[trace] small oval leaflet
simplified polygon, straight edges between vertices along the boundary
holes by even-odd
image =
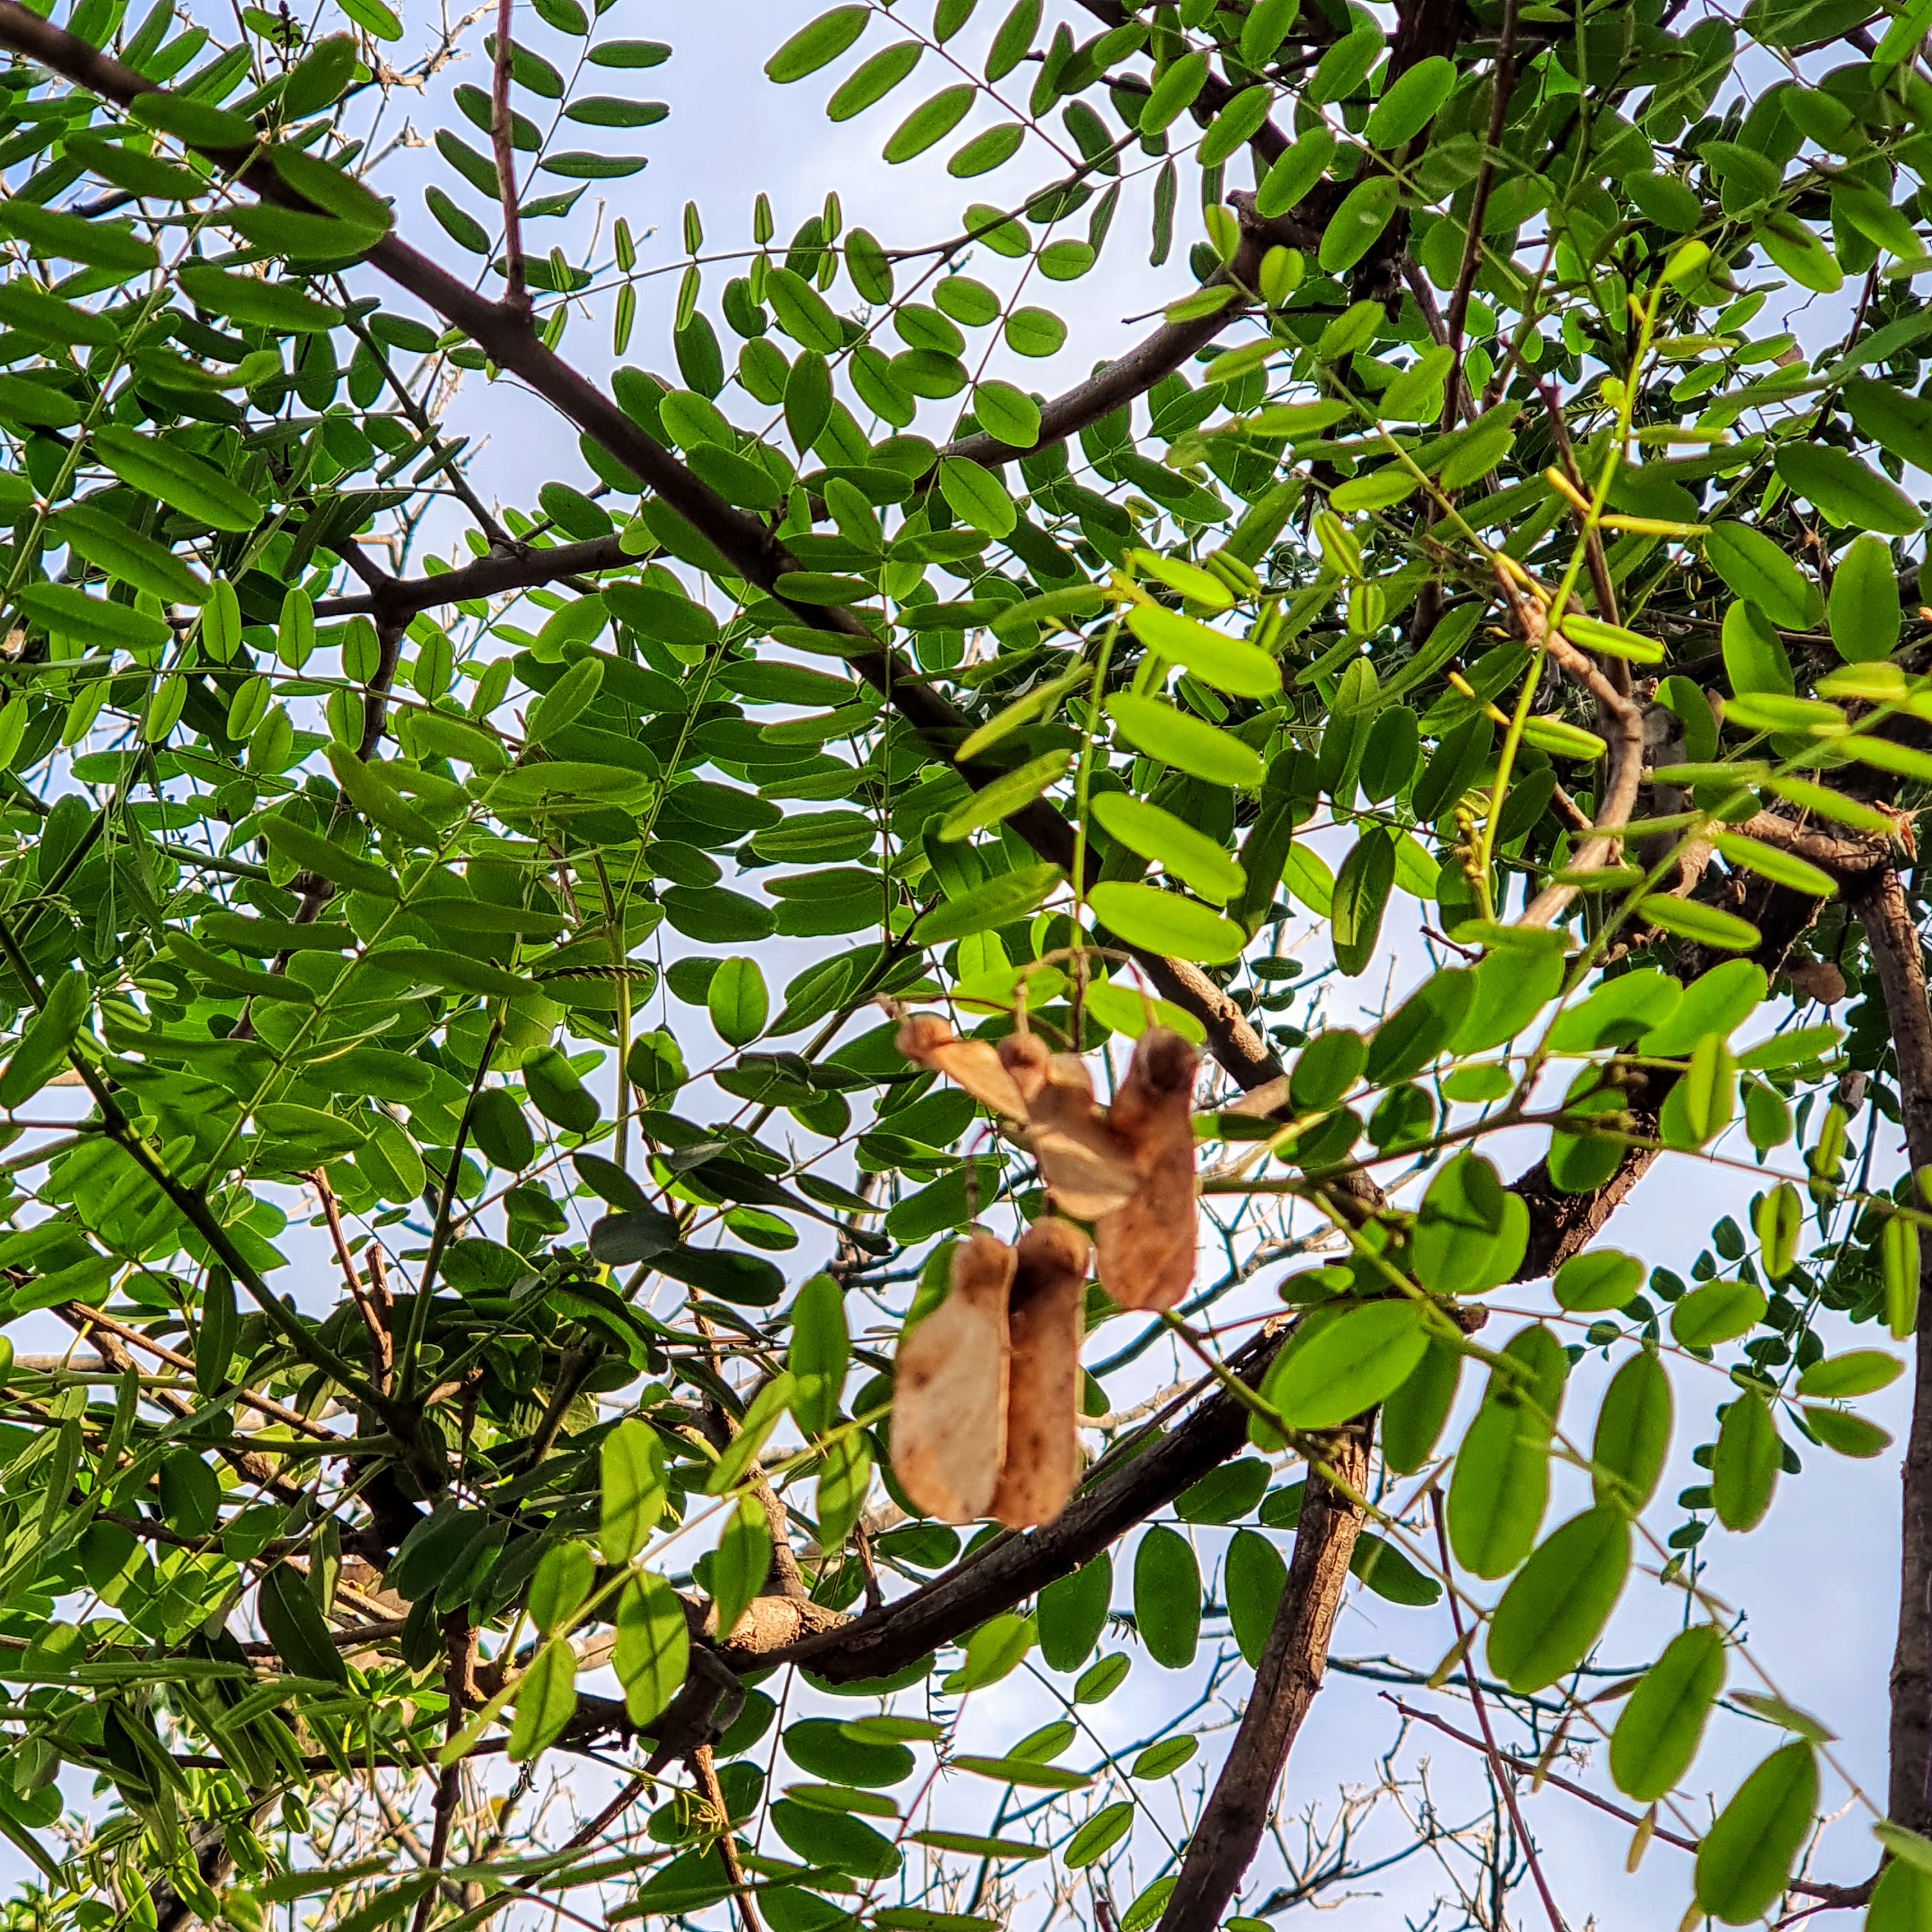
[[[1284,1354],[1263,1384],[1262,1397],[1278,1411],[1283,1423],[1291,1429],[1319,1429],[1337,1426],[1377,1404],[1401,1384],[1420,1362],[1430,1339],[1423,1312],[1415,1304],[1404,1299],[1376,1303],[1345,1312]]]
[[[1678,1633],[1642,1678],[1624,1706],[1612,1736],[1609,1762],[1612,1778],[1619,1790],[1643,1803],[1658,1801],[1676,1786],[1695,1758],[1707,1720],[1725,1679],[1726,1647],[1721,1631],[1706,1623]]]

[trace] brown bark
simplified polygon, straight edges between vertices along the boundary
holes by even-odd
[[[1922,1264],[1912,1416],[1902,1466],[1900,1586],[1897,1635],[1891,1675],[1889,1816],[1894,1822],[1922,1834],[1932,1828],[1932,1293],[1927,1293]],[[1932,1164],[1932,1024],[1920,940],[1899,878],[1888,868],[1852,903],[1863,926],[1882,992],[1897,1059],[1902,1114],[1909,1156],[1915,1172]],[[1922,1251],[1932,1262],[1932,1244]]]
[[[1238,1732],[1197,1829],[1188,1844],[1177,1883],[1160,1922],[1160,1932],[1205,1932],[1218,1925],[1255,1855],[1294,1738],[1322,1682],[1330,1639],[1345,1589],[1361,1521],[1360,1509],[1311,1468],[1286,1585]],[[1366,1484],[1372,1422],[1366,1419],[1334,1437],[1329,1448],[1328,1466],[1341,1482],[1359,1493]]]

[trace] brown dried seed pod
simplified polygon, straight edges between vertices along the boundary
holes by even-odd
[[[899,1028],[896,1042],[902,1054],[916,1064],[944,1076],[993,1112],[1016,1120],[1024,1118],[1025,1105],[1020,1091],[1002,1063],[997,1049],[989,1041],[960,1040],[945,1021],[934,1015],[916,1014],[907,1017]]]
[[[1106,1115],[1095,1106],[1088,1070],[1076,1055],[1051,1054],[1036,1036],[1020,1034],[1000,1042],[999,1056],[1024,1102],[1029,1142],[1058,1210],[1089,1222],[1117,1209],[1130,1197],[1138,1184],[1127,1147],[1110,1129]]]
[[[1098,1278],[1116,1304],[1129,1309],[1169,1309],[1180,1301],[1194,1280],[1198,1236],[1192,1103],[1198,1058],[1195,1048],[1178,1034],[1164,1028],[1150,1028],[1137,1042],[1129,1069],[1109,1112],[1111,1130],[1128,1148],[1138,1184],[1131,1200],[1096,1223]]]
[[[1009,1322],[1010,1352],[1005,1457],[989,1513],[1006,1527],[1024,1529],[1052,1522],[1060,1515],[1077,1485],[1084,1466],[1077,1436],[1081,1380],[1079,1363],[1090,1244],[1086,1235],[1068,1221],[1050,1217],[1030,1226],[1017,1244],[1017,1270],[1011,1294]]]
[[[940,1306],[903,1336],[898,1351],[891,1436],[892,1471],[906,1495],[926,1515],[952,1523],[976,1521],[988,1514],[1004,1460],[1008,1370],[1008,1304],[1017,1262],[1014,1250],[989,1234],[973,1233],[958,1243],[952,1257],[950,1291]]]

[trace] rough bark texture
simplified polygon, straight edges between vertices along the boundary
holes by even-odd
[[[1922,1277],[1918,1315],[1912,1412],[1902,1468],[1900,1586],[1897,1638],[1891,1674],[1889,1817],[1897,1824],[1924,1834],[1932,1827],[1932,1295]],[[1932,1018],[1919,939],[1898,876],[1888,868],[1855,902],[1880,982],[1896,1053],[1906,1142],[1915,1171],[1932,1163]],[[1932,1261],[1932,1244],[1922,1250]]]
[[[1328,1480],[1311,1469],[1284,1591],[1238,1730],[1160,1922],[1160,1932],[1202,1932],[1219,1924],[1256,1851],[1294,1739],[1322,1682],[1330,1639],[1345,1590],[1362,1513]],[[1335,1476],[1358,1494],[1366,1484],[1372,1422],[1365,1419],[1334,1439],[1328,1461]]]

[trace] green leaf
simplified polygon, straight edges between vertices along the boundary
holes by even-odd
[[[1787,1182],[1773,1189],[1761,1199],[1754,1213],[1754,1225],[1760,1244],[1762,1260],[1766,1275],[1774,1280],[1790,1271],[1796,1262],[1802,1229],[1803,1205],[1796,1188]]]
[[[1224,1562],[1223,1584],[1233,1633],[1245,1660],[1252,1666],[1259,1664],[1286,1582],[1288,1567],[1271,1539],[1251,1529],[1238,1530],[1230,1543]]]
[[[561,731],[590,707],[602,685],[604,666],[596,656],[587,656],[571,664],[530,708],[526,717],[525,734],[527,742],[538,744]]]
[[[1046,309],[1028,306],[1013,309],[1007,316],[1002,332],[1007,346],[1017,353],[1038,359],[1057,354],[1066,340],[1066,325],[1058,316]]]
[[[1448,1050],[1468,1015],[1476,995],[1474,975],[1463,969],[1450,968],[1433,974],[1378,1027],[1370,1045],[1366,1072],[1372,1084],[1389,1085],[1418,1073]]]
[[[257,1593],[257,1612],[265,1634],[290,1674],[346,1683],[348,1670],[332,1640],[328,1622],[310,1588],[306,1578],[286,1564],[277,1563],[263,1575]]]
[[[1084,1789],[1093,1781],[1090,1774],[1014,1757],[1002,1758],[962,1754],[947,1760],[950,1766],[991,1780],[1022,1787],[1065,1792]],[[1117,1660],[1124,1665],[1125,1658]]]
[[[123,428],[104,424],[94,429],[89,439],[94,454],[124,483],[216,530],[238,533],[250,532],[261,520],[262,510],[254,498],[212,465],[177,446]]]
[[[782,1372],[766,1382],[752,1400],[740,1423],[737,1433],[714,1465],[706,1482],[705,1492],[713,1496],[727,1493],[744,1478],[745,1472],[790,1406],[794,1390],[790,1372]],[[669,1273],[668,1264],[660,1262],[659,1265]],[[728,1256],[728,1262],[738,1258]]]
[[[402,28],[400,18],[384,0],[342,0],[343,11],[350,19],[379,40],[392,42],[401,39]]]
[[[1447,1422],[1458,1388],[1463,1360],[1461,1351],[1448,1341],[1432,1338],[1420,1361],[1406,1380],[1384,1400],[1381,1413],[1383,1456],[1389,1468],[1398,1475],[1414,1473],[1429,1460]]]
[[[545,1635],[554,1634],[572,1617],[589,1596],[596,1583],[596,1566],[590,1548],[578,1541],[555,1543],[548,1548],[533,1574],[526,1603],[531,1622]]]
[[[29,586],[17,593],[16,602],[34,623],[53,634],[71,638],[84,644],[148,653],[158,651],[170,642],[172,634],[164,620],[146,615],[130,606],[92,596],[70,585],[45,584]]]
[[[721,1535],[711,1569],[711,1591],[716,1615],[716,1640],[728,1643],[742,1616],[760,1591],[772,1558],[772,1536],[764,1508],[755,1496],[742,1496]]]
[[[1741,1280],[1709,1281],[1690,1292],[1676,1304],[1671,1312],[1670,1328],[1674,1339],[1687,1347],[1711,1348],[1748,1334],[1764,1316],[1768,1298],[1756,1284]]]
[[[1611,1738],[1609,1762],[1612,1778],[1618,1790],[1640,1802],[1657,1802],[1676,1787],[1696,1757],[1706,1724],[1726,1678],[1726,1646],[1722,1632],[1711,1624],[1700,1624],[1680,1632],[1640,1678],[1618,1718]]]
[[[942,1688],[950,1694],[962,1694],[1001,1680],[1018,1668],[1033,1647],[1035,1630],[1032,1618],[1010,1612],[1001,1612],[978,1627],[965,1641],[962,1666],[942,1679]]]
[[[1384,150],[1396,148],[1420,133],[1436,114],[1454,87],[1456,76],[1454,62],[1440,56],[1431,56],[1414,63],[1389,86],[1369,115],[1364,134],[1370,146]]]
[[[1868,1420],[1841,1409],[1813,1406],[1804,1408],[1806,1422],[1819,1441],[1835,1452],[1857,1459],[1868,1459],[1882,1454],[1891,1444],[1893,1438],[1888,1432]]]
[[[774,267],[766,275],[766,296],[781,328],[805,349],[824,356],[833,353],[844,346],[844,333],[838,320],[818,292],[802,277],[783,267]]]
[[[1335,137],[1326,127],[1318,124],[1302,132],[1272,165],[1256,191],[1256,212],[1266,220],[1285,214],[1306,196],[1324,172],[1335,154]]]
[[[1144,138],[1154,136],[1173,124],[1191,105],[1207,82],[1208,70],[1205,56],[1190,50],[1172,60],[1159,76],[1142,105],[1138,128]]]
[[[814,1493],[821,1545],[829,1550],[841,1546],[865,1510],[872,1471],[872,1454],[862,1434],[850,1433],[838,1436],[826,1448]]]
[[[1244,891],[1247,881],[1243,868],[1222,846],[1172,813],[1125,793],[1110,792],[1097,795],[1091,803],[1094,816],[1109,836],[1138,855],[1160,863],[1170,874],[1204,898],[1220,904]]]
[[[1915,467],[1923,468],[1932,458],[1932,401],[1882,381],[1860,378],[1846,383],[1842,393],[1846,408],[1860,435],[1879,443],[1886,451]]]
[[[1571,1312],[1597,1312],[1624,1306],[1640,1290],[1645,1276],[1645,1265],[1636,1258],[1612,1250],[1590,1250],[1569,1258],[1558,1267],[1552,1285],[1557,1305]]]
[[[896,1739],[854,1735],[853,1727],[829,1718],[802,1719],[788,1726],[783,1736],[786,1754],[799,1768],[810,1774],[841,1785],[882,1790],[911,1777],[917,1767],[915,1754]]]
[[[960,842],[986,826],[1006,819],[1036,800],[1065,776],[1072,758],[1070,751],[1049,752],[996,778],[963,801],[940,823],[939,837],[947,843]]]
[[[1348,977],[1360,976],[1374,957],[1383,916],[1396,875],[1396,841],[1386,827],[1375,827],[1364,832],[1344,860],[1336,877],[1330,916],[1336,969]]]
[[[849,1358],[849,1342],[843,1297],[832,1276],[822,1273],[810,1278],[800,1288],[792,1306],[792,1334],[786,1364],[794,1378],[793,1413],[802,1432],[808,1437],[827,1433],[836,1419]]]
[[[626,1711],[632,1723],[646,1727],[664,1710],[683,1683],[689,1658],[688,1634],[683,1604],[668,1582],[653,1572],[638,1570],[630,1575],[617,1599],[614,1667],[625,1690]]]
[[[994,876],[956,898],[946,900],[926,914],[914,929],[914,938],[920,944],[935,945],[1006,925],[1034,911],[1062,880],[1058,868],[1043,865],[1026,867]]]
[[[720,962],[706,990],[706,1006],[713,1028],[729,1046],[741,1047],[755,1040],[764,1028],[769,1011],[769,998],[761,970],[753,959],[736,956]]]
[[[1758,928],[1744,920],[1715,907],[1664,894],[1646,894],[1636,902],[1636,916],[1660,929],[1703,946],[1730,951],[1747,951],[1757,947],[1762,938]]]
[[[1816,589],[1773,539],[1754,527],[1731,522],[1721,522],[1712,526],[1704,537],[1705,554],[1711,566],[1734,595],[1756,605],[1772,622],[1783,628],[1805,630],[1814,620],[1819,601]]]
[[[1041,416],[1040,404],[1011,383],[995,380],[976,382],[973,391],[973,412],[981,428],[1000,441],[1018,450],[1031,450],[1040,440]]]
[[[1718,852],[1734,868],[1741,867],[1774,883],[1810,897],[1827,898],[1837,896],[1837,883],[1829,874],[1792,853],[1738,833],[1716,833],[1712,841]]]
[[[1546,1688],[1578,1668],[1594,1648],[1622,1591],[1630,1568],[1632,1532],[1622,1510],[1600,1504],[1560,1526],[1532,1554],[1512,1581],[1492,1616],[1487,1645],[1489,1667],[1520,1694],[1528,1695]]]
[[[1186,1539],[1166,1526],[1156,1525],[1145,1531],[1136,1550],[1133,1575],[1133,1600],[1137,1629],[1151,1657],[1166,1670],[1184,1669],[1193,1661],[1198,1645],[1202,1614],[1201,1576],[1193,1549]]]
[[[1376,1406],[1404,1382],[1421,1361],[1430,1338],[1421,1308],[1406,1298],[1368,1304],[1326,1322],[1287,1348],[1272,1366],[1262,1386],[1262,1397],[1276,1410],[1287,1428],[1316,1430],[1336,1427]]]
[[[944,88],[914,110],[888,139],[882,151],[884,160],[892,164],[902,164],[925,152],[952,131],[970,109],[976,94],[973,86],[962,83]]]
[[[1018,510],[997,472],[962,458],[946,458],[939,464],[938,477],[941,493],[952,512],[975,530],[997,539],[1010,536],[1018,522]]]
[[[860,37],[872,14],[866,5],[847,4],[830,9],[793,34],[766,62],[764,70],[768,78],[780,85],[788,84],[808,76],[838,58]]]
[[[1036,1617],[1041,1658],[1050,1670],[1063,1672],[1078,1670],[1087,1662],[1106,1627],[1112,1590],[1113,1574],[1111,1556],[1103,1550],[1077,1570],[1046,1585],[1039,1594]]]
[[[1088,896],[1094,914],[1130,946],[1173,957],[1207,964],[1220,964],[1240,958],[1248,938],[1242,927],[1186,896],[1143,884],[1108,881],[1095,886]]]
[[[1461,1056],[1479,1053],[1514,1039],[1558,992],[1564,980],[1564,959],[1556,951],[1526,958],[1510,951],[1497,950],[1486,956],[1473,970],[1474,995],[1468,1017],[1456,1035],[1453,1050]]]
[[[1880,1244],[1886,1324],[1894,1340],[1902,1340],[1915,1333],[1921,1280],[1921,1238],[1916,1226],[1897,1216],[1888,1217],[1881,1227]]]
[[[1306,86],[1306,98],[1317,104],[1346,100],[1357,92],[1384,50],[1384,37],[1372,19],[1355,16],[1352,30],[1326,48]]]
[[[1695,1865],[1695,1892],[1698,1906],[1725,1924],[1744,1925],[1762,1917],[1786,1888],[1797,1858],[1812,1829],[1819,1797],[1819,1775],[1814,1747],[1802,1741],[1783,1746],[1754,1768],[1723,1810],[1700,1844]]]
[[[1102,1808],[1077,1829],[1060,1852],[1061,1862],[1070,1869],[1080,1869],[1099,1861],[1132,1830],[1136,1808],[1133,1800],[1122,1800]]]
[[[598,1544],[605,1563],[615,1566],[628,1562],[644,1548],[667,1505],[662,1444],[654,1430],[640,1421],[627,1418],[605,1438],[600,1453],[601,1508]]]
[[[1794,493],[1815,506],[1834,524],[1895,536],[1909,536],[1918,531],[1924,521],[1924,514],[1900,488],[1849,452],[1830,443],[1799,440],[1780,443],[1776,460],[1777,474]]]
[[[1742,1532],[1755,1528],[1769,1510],[1782,1460],[1782,1448],[1768,1402],[1761,1394],[1748,1390],[1729,1406],[1722,1420],[1712,1462],[1712,1491],[1717,1518],[1729,1529]]]
[[[1451,1546],[1460,1564],[1478,1576],[1493,1579],[1508,1574],[1528,1554],[1547,1503],[1547,1456],[1555,1400],[1560,1396],[1564,1358],[1546,1330],[1534,1324],[1510,1340],[1504,1353],[1532,1372],[1532,1398],[1526,1400],[1499,1370],[1492,1370],[1489,1389],[1456,1453],[1448,1497],[1448,1523]]]
[[[1158,699],[1117,692],[1107,696],[1105,708],[1126,742],[1155,759],[1208,782],[1245,789],[1259,786],[1264,771],[1260,755],[1240,740]]]
[[[515,1712],[506,1750],[512,1762],[526,1762],[539,1756],[564,1730],[575,1714],[577,1705],[575,1679],[577,1659],[568,1641],[559,1637],[544,1644],[515,1688]]]
[[[1204,683],[1238,697],[1264,698],[1279,693],[1282,688],[1281,668],[1277,661],[1253,644],[1223,634],[1186,616],[1152,603],[1138,603],[1130,608],[1127,627],[1150,652],[1179,664]]]
[[[1624,1363],[1613,1378],[1600,1406],[1592,1448],[1592,1491],[1598,1502],[1615,1503],[1634,1514],[1646,1505],[1663,1472],[1672,1436],[1673,1400],[1668,1376],[1654,1353],[1646,1348]]]
[[[92,1006],[92,992],[86,974],[71,968],[46,984],[43,1006],[28,1019],[4,1072],[0,1072],[0,1108],[17,1110],[38,1094],[65,1064]]]
[[[1834,294],[1844,285],[1843,272],[1829,248],[1804,222],[1787,213],[1774,213],[1765,216],[1752,230],[1753,238],[1778,266],[1802,287],[1823,294]]]
[[[122,276],[140,274],[158,267],[160,256],[153,244],[135,233],[130,226],[110,220],[88,218],[51,209],[17,195],[0,205],[0,234],[26,242],[38,257],[60,257]]]
[[[1822,1359],[1810,1364],[1800,1375],[1796,1386],[1799,1395],[1828,1400],[1849,1399],[1873,1393],[1890,1385],[1904,1371],[1904,1364],[1897,1358],[1880,1351],[1862,1349]]]
[[[208,583],[165,545],[129,526],[124,519],[81,504],[68,504],[52,520],[52,536],[111,578],[169,604],[200,604],[207,601]]]
[[[284,181],[320,210],[350,227],[365,230],[371,239],[386,233],[395,219],[387,202],[348,171],[286,141],[277,141],[268,150],[268,162]]]
[[[1358,1534],[1350,1560],[1350,1570],[1369,1589],[1384,1600],[1408,1607],[1428,1608],[1441,1600],[1443,1586],[1439,1580],[1418,1567],[1394,1544],[1366,1529]]]
[[[1864,1932],[1919,1932],[1932,1921],[1932,1872],[1900,1857],[1887,1864],[1880,1873],[1864,1922]]]
[[[881,46],[877,54],[869,54],[838,84],[825,106],[825,117],[836,122],[849,121],[883,99],[917,66],[926,49],[916,40],[896,40],[890,46]]]
[[[1424,1195],[1412,1232],[1412,1263],[1418,1280],[1440,1295],[1457,1296],[1481,1294],[1511,1278],[1523,1258],[1529,1234],[1528,1212],[1520,1196],[1504,1190],[1492,1162],[1465,1150],[1444,1163]]]
[[[1372,172],[1355,183],[1328,219],[1318,248],[1318,262],[1324,273],[1338,275],[1354,267],[1384,232],[1400,202],[1400,184],[1393,176]]]

